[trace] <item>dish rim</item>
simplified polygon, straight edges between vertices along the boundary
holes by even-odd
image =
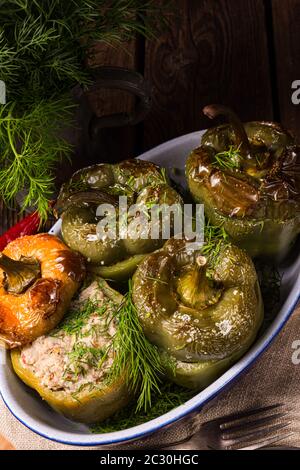
[[[4,367],[0,367],[0,395],[7,408],[18,421],[33,432],[42,437],[57,443],[82,447],[94,447],[122,443],[143,438],[186,417],[190,414],[200,409],[216,396],[230,384],[239,378],[241,374],[245,372],[270,345],[289,319],[300,300],[300,273],[297,274],[296,280],[279,312],[274,320],[261,337],[257,340],[246,354],[220,377],[209,386],[182,405],[157,418],[125,430],[99,434],[87,434],[75,433],[71,439],[65,436],[71,434],[66,431],[56,430],[49,425],[43,424],[44,428],[49,429],[48,433],[39,429],[39,422],[24,411],[14,400],[13,396],[6,387]],[[146,159],[155,154],[160,153],[171,145],[176,145],[185,140],[201,137],[204,131],[197,131],[170,140],[142,154],[137,158]],[[48,233],[58,233],[60,226],[60,220],[51,229]],[[5,354],[4,350],[1,354]]]

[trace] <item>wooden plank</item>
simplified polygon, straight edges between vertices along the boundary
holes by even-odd
[[[131,157],[135,154],[136,142],[136,128],[132,126],[125,126],[117,128],[107,129],[103,129],[96,138],[91,139],[89,133],[89,122],[94,112],[99,117],[116,113],[130,112],[135,104],[135,99],[129,94],[123,91],[104,89],[100,89],[88,94],[80,100],[80,105],[75,118],[77,130],[72,128],[66,132],[66,137],[74,144],[74,151],[71,162],[65,161],[60,165],[56,174],[56,186],[60,187],[62,183],[68,179],[76,170],[89,165],[102,162],[116,162]],[[86,65],[91,67],[104,66],[113,66],[124,67],[136,70],[136,41],[132,40],[131,42],[120,47],[112,47],[98,43],[91,51]]]
[[[145,61],[145,76],[152,82],[154,89],[154,102],[152,112],[146,120],[144,128],[144,146],[148,148],[179,135],[212,125],[200,112],[204,105],[214,102],[230,105],[244,120],[259,119],[271,119],[273,115],[268,58],[267,36],[265,29],[265,16],[264,5],[261,0],[222,0],[217,1],[205,0],[176,0],[175,12],[170,21],[170,31],[166,31],[156,42],[146,42]]]
[[[91,51],[86,64],[91,67],[103,66],[122,67],[136,70],[136,56],[135,52],[136,42],[137,41],[133,40],[119,47],[110,47],[104,44],[97,44]],[[135,103],[134,97],[128,93],[118,90],[100,89],[99,91],[89,94],[88,95],[89,101],[97,116],[101,116],[119,112],[127,112],[132,110]]]
[[[277,83],[279,100],[280,118],[283,124],[292,130],[296,136],[300,139],[300,105],[293,104],[291,97],[293,91],[291,87],[294,80],[300,80],[300,42],[299,38],[300,22],[300,4],[299,0],[284,0],[284,6],[282,0],[272,0],[273,12],[274,39],[276,59]]]
[[[122,160],[130,157],[134,154],[136,138],[136,128],[131,126],[124,126],[122,127],[103,130],[96,140],[97,141],[91,142],[85,133],[85,148],[80,157],[86,159],[86,155],[89,155],[90,162],[107,161],[113,162]],[[98,91],[87,94],[88,103],[97,116],[101,117],[107,115],[132,111],[135,105],[135,98],[130,94],[121,90],[99,89]],[[114,66],[123,67],[136,70],[136,41],[133,40],[121,47],[110,47],[104,44],[98,44],[91,53],[88,63],[91,66]]]

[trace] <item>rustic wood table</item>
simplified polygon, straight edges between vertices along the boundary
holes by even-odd
[[[94,143],[81,139],[73,159],[73,166],[57,172],[66,178],[74,169],[105,160],[116,161],[135,156],[146,150],[174,137],[213,125],[200,111],[208,103],[223,103],[233,108],[243,120],[279,120],[300,138],[300,106],[291,102],[292,83],[300,77],[300,0],[294,0],[234,0],[202,0],[174,0],[175,4],[170,19],[170,24],[156,40],[138,37],[126,47],[128,54],[124,54],[124,49],[109,49],[105,46],[97,47],[92,62],[96,65],[120,66],[134,69],[143,74],[152,86],[152,109],[142,124],[129,127],[106,129]],[[119,112],[131,111],[135,103],[133,98],[117,90],[101,90],[89,97],[90,107],[98,116]],[[15,208],[7,208],[0,201],[0,234],[23,217]],[[8,442],[0,439],[0,449],[9,446]]]

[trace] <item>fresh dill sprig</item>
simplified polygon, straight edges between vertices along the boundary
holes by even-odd
[[[154,394],[152,401],[152,406],[146,410],[141,410],[137,411],[134,404],[129,405],[118,412],[118,413],[102,422],[91,426],[90,430],[94,433],[107,433],[130,428],[154,419],[162,415],[183,404],[194,396],[195,392],[168,382],[160,386],[160,394]]]
[[[212,164],[213,166],[224,169],[231,170],[239,169],[240,167],[240,163],[242,158],[240,152],[240,146],[236,147],[232,145],[231,144],[228,151],[224,151],[216,153],[214,156],[214,160]]]
[[[60,0],[45,0],[41,2],[24,0],[2,0],[0,6],[0,60],[1,66],[0,77],[7,85],[9,100],[19,97],[26,102],[34,100],[37,96],[41,99],[51,98],[54,92],[64,92],[71,89],[76,84],[87,85],[90,81],[90,72],[82,66],[86,55],[91,54],[91,47],[98,42],[117,45],[129,40],[137,33],[150,37],[154,36],[160,25],[166,21],[166,16],[159,13],[166,9],[153,0],[146,0],[142,2],[138,0],[72,0],[64,2]]]
[[[113,339],[113,346],[116,356],[110,372],[110,379],[113,380],[125,373],[128,386],[138,396],[137,401],[136,410],[146,410],[151,407],[153,393],[160,393],[160,378],[164,371],[164,367],[161,357],[157,348],[146,339],[134,305],[132,299],[132,288],[131,281],[129,281],[129,290],[116,314],[118,324],[116,333]]]
[[[21,115],[17,113],[15,103],[0,106],[0,162],[1,166],[0,175],[0,193],[5,202],[9,204],[16,196],[18,191],[26,189],[27,193],[23,203],[23,209],[29,206],[37,206],[42,219],[46,219],[49,209],[49,199],[53,196],[54,186],[53,171],[61,158],[69,155],[72,146],[59,136],[60,122],[57,118],[58,114],[65,124],[71,123],[73,105],[69,98],[63,97],[52,101],[41,101]]]
[[[138,33],[150,38],[154,36],[161,25],[166,22],[165,7],[152,0],[67,0],[0,0],[0,80],[4,81],[6,88],[7,106],[0,107],[1,116],[0,127],[0,192],[4,200],[8,203],[21,191],[26,190],[27,194],[23,202],[23,209],[29,206],[37,206],[42,221],[46,219],[49,209],[48,199],[52,196],[54,189],[54,171],[61,158],[71,156],[72,146],[65,141],[61,131],[71,126],[70,118],[71,90],[78,84],[85,88],[92,82],[92,69],[87,67],[86,63],[93,63],[94,46],[99,42],[116,46],[134,37]]]

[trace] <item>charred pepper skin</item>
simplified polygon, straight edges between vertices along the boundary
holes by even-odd
[[[186,167],[186,177],[190,191],[195,201],[204,204],[206,215],[213,225],[222,225],[235,244],[244,249],[253,257],[283,258],[300,231],[300,147],[296,146],[293,137],[281,125],[271,122],[250,122],[243,125],[248,141],[250,151],[240,155],[231,167],[221,167],[216,160],[216,155],[229,150],[231,146],[242,149],[235,129],[230,125],[223,125],[210,129],[204,134],[200,147],[192,151],[187,160]]]
[[[138,267],[133,279],[133,300],[145,333],[149,340],[158,346],[164,356],[169,378],[178,384],[196,390],[205,388],[227,369],[234,362],[245,353],[255,339],[263,319],[263,306],[260,289],[254,265],[246,252],[231,244],[222,245],[217,261],[212,264],[209,259],[196,252],[189,252],[187,243],[183,240],[171,239],[159,250],[147,256]]]
[[[134,272],[138,264],[146,254],[155,250],[162,246],[164,242],[163,238],[151,239],[149,234],[148,238],[137,238],[132,237],[120,238],[117,233],[116,238],[98,239],[96,229],[98,220],[95,216],[97,207],[102,203],[107,203],[115,207],[118,217],[118,206],[119,196],[127,196],[128,206],[132,204],[150,206],[160,204],[170,205],[175,204],[183,205],[182,197],[172,188],[158,166],[150,162],[133,159],[124,161],[118,164],[100,164],[85,168],[75,173],[68,184],[62,186],[57,205],[57,212],[62,214],[62,236],[68,246],[84,255],[88,260],[88,269],[104,278],[122,281],[128,279]]]

